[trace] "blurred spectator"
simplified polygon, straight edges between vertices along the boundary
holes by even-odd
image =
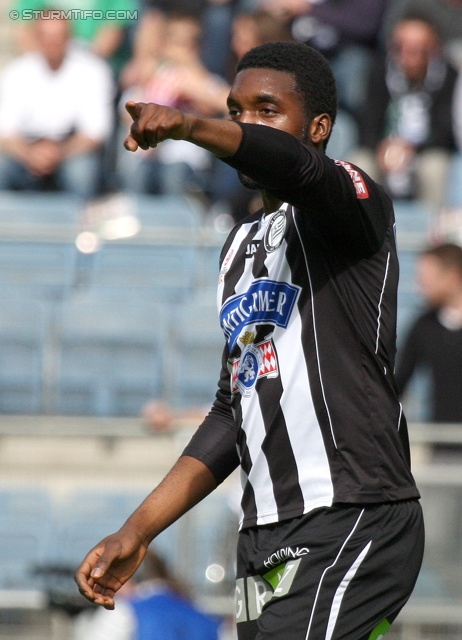
[[[291,21],[292,36],[297,40],[304,41],[318,49],[329,59],[337,82],[340,107],[354,115],[364,102],[366,89],[364,80],[368,71],[372,54],[378,48],[378,37],[381,31],[384,14],[388,0],[307,0],[257,0],[257,6],[273,12],[282,19]]]
[[[398,351],[396,377],[399,393],[404,394],[412,377],[419,372],[424,372],[429,376],[430,390],[430,402],[429,415],[425,418],[432,422],[449,423],[462,423],[462,247],[452,243],[444,243],[426,250],[419,257],[417,265],[417,282],[428,309],[414,321],[402,346]]]
[[[229,54],[230,75],[234,77],[234,68],[237,62],[247,51],[256,46],[267,42],[292,40],[290,30],[285,22],[272,13],[261,10],[253,12],[240,12],[233,18],[232,29],[231,48]],[[255,192],[244,188],[236,173],[228,164],[215,162],[213,174],[210,181],[210,196],[217,212],[223,209],[230,218],[234,222],[244,217],[261,206],[261,199]]]
[[[212,73],[219,75],[224,78],[227,76],[227,69],[231,37],[231,23],[239,0],[145,0],[142,4],[142,21],[150,21],[151,15],[160,12],[167,16],[178,14],[195,18],[200,22],[202,29],[200,48],[200,56],[205,67]]]
[[[420,198],[438,209],[445,203],[448,171],[455,148],[455,142],[452,111],[457,72],[442,54],[441,40],[435,27],[417,14],[409,14],[394,26],[388,45],[386,57],[379,57],[371,70],[368,91],[368,96],[360,126],[360,149],[352,159],[375,179],[383,184],[393,198]]]
[[[238,60],[248,51],[254,47],[268,42],[293,40],[288,23],[272,12],[263,10],[257,10],[253,12],[247,11],[238,13],[233,19],[232,28],[231,48],[232,66],[233,66],[232,73],[234,76],[234,67]]]
[[[462,73],[459,73],[458,79],[456,85],[454,95],[453,110],[454,128],[454,132],[457,146],[458,150],[462,153]]]
[[[191,111],[207,117],[219,117],[227,113],[226,100],[229,89],[227,83],[207,70],[200,60],[199,47],[201,30],[199,22],[194,17],[173,15],[166,19],[163,29],[163,37],[159,56],[146,57],[135,73],[138,83],[125,90],[121,100],[122,121],[124,126],[124,136],[130,119],[122,107],[127,100],[158,103]],[[148,152],[127,154],[121,146],[118,161],[118,175],[123,189],[140,193],[186,193],[191,191],[204,193],[208,191],[209,175],[212,168],[210,154],[196,146],[179,142],[167,141],[157,149],[152,149]]]
[[[459,76],[455,88],[453,106],[453,112],[454,132],[457,146],[457,150],[452,160],[450,169],[447,200],[446,204],[448,208],[458,208],[462,210],[462,72],[459,72]],[[460,233],[462,238],[462,228],[460,228]]]
[[[462,66],[462,0],[391,0],[384,23],[384,35],[386,39],[393,27],[404,16],[411,12],[419,12],[420,15],[425,16],[428,21],[437,26],[441,36],[446,53],[454,64],[460,69]]]
[[[72,31],[73,37],[80,45],[108,61],[116,75],[125,62],[130,46],[128,42],[128,31],[136,22],[138,13],[136,0],[87,0],[84,5],[67,0],[16,0],[12,8],[18,11],[20,18],[15,26],[16,45],[19,53],[33,51],[40,47],[32,21],[28,16],[33,12],[51,10],[72,11]],[[96,12],[90,16],[88,12]]]
[[[33,24],[38,50],[24,54],[13,60],[4,68],[0,92],[0,139],[3,153],[0,159],[0,188],[17,190],[58,188],[86,198],[96,195],[99,185],[103,146],[111,131],[113,119],[112,113],[113,87],[110,69],[105,62],[92,54],[72,45],[68,20],[47,19],[45,14]]]
[[[140,571],[143,578],[139,584],[127,583],[120,592],[114,612],[100,609],[88,618],[87,613],[76,625],[72,640],[219,640],[219,622],[196,607],[186,594],[186,589],[170,574],[164,560],[149,549]]]

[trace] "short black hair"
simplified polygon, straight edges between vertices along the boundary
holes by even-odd
[[[294,42],[279,41],[262,44],[245,53],[237,64],[236,73],[249,68],[266,68],[294,74],[297,89],[304,105],[304,109],[307,117],[312,118],[322,113],[327,113],[334,124],[337,113],[338,105],[337,89],[334,76],[330,64],[322,54],[314,48],[302,42]]]

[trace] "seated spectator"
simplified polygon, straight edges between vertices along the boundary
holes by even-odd
[[[448,195],[446,204],[448,208],[457,208],[462,209],[462,74],[460,71],[455,89],[452,114],[454,123],[454,130],[457,148],[456,154],[453,158],[449,175]]]
[[[234,14],[240,0],[143,0],[141,7],[141,23],[145,22],[149,23],[155,15],[160,12],[168,17],[172,15],[183,15],[195,18],[201,25],[202,29],[200,47],[200,55],[202,63],[210,72],[225,78],[228,74],[228,60],[231,36],[231,26]],[[144,25],[140,25],[143,30]]]
[[[62,10],[66,12],[72,11],[72,36],[80,45],[109,62],[116,77],[121,66],[125,64],[129,49],[127,34],[136,21],[138,15],[137,4],[136,0],[92,0],[84,5],[67,0],[16,0],[12,8],[18,11],[20,18],[28,11]],[[21,19],[16,23],[14,33],[17,51],[23,53],[36,50],[40,45],[36,38],[36,32],[30,19]],[[87,12],[95,12],[94,17]]]
[[[340,107],[354,115],[364,102],[365,96],[365,80],[372,56],[379,45],[378,41],[387,0],[303,0],[256,0],[257,6],[278,15],[280,20],[290,20],[293,39],[306,42],[321,51],[330,61],[337,83]]]
[[[438,209],[445,203],[448,170],[456,147],[452,115],[454,92],[458,74],[456,70],[443,55],[440,37],[435,27],[417,14],[409,14],[396,24],[392,32],[386,57],[379,57],[371,70],[367,100],[361,120],[360,133],[360,150],[350,159],[383,184],[393,198],[415,198],[422,199]]]
[[[195,18],[177,15],[166,19],[160,55],[144,61],[135,74],[138,82],[124,91],[121,101],[123,136],[131,121],[123,106],[127,100],[158,103],[190,110],[203,116],[218,117],[227,113],[226,100],[230,88],[223,80],[212,74],[205,68],[200,59],[199,49],[201,29],[200,24]],[[122,189],[139,193],[173,193],[180,194],[190,192],[207,193],[211,164],[210,154],[188,142],[171,144],[168,140],[157,149],[151,149],[147,152],[128,154],[120,145],[118,163],[118,172]]]
[[[82,616],[75,625],[73,640],[218,640],[220,625],[218,621],[198,609],[188,596],[185,587],[171,574],[162,558],[149,549],[138,574],[144,577],[137,585],[133,579],[121,588],[115,611],[99,610]]]
[[[413,323],[402,346],[398,351],[396,377],[399,393],[404,394],[412,377],[418,372],[424,371],[429,376],[430,390],[430,406],[427,421],[439,423],[462,423],[462,247],[452,243],[444,243],[424,251],[418,259],[417,268],[417,283],[428,307]]]
[[[4,68],[0,91],[0,140],[2,151],[0,158],[0,189],[23,190],[58,189],[67,191],[85,199],[95,196],[98,192],[103,146],[111,132],[112,122],[113,83],[110,70],[106,63],[90,53],[72,45],[68,20],[47,18],[45,14],[33,24],[38,50],[24,54],[13,60]]]
[[[437,25],[444,47],[445,53],[457,68],[462,69],[462,0],[389,0],[389,7],[384,22],[383,33],[386,40],[394,25],[410,12],[417,12],[433,24]]]

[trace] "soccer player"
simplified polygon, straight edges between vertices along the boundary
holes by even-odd
[[[116,590],[135,572],[153,538],[214,489],[240,464],[242,472],[242,513],[237,554],[236,616],[239,640],[369,640],[383,635],[412,592],[422,561],[424,536],[419,494],[411,474],[406,423],[396,390],[394,368],[398,269],[392,203],[381,187],[351,164],[330,159],[324,152],[337,113],[336,85],[328,62],[315,50],[299,42],[263,44],[242,56],[228,99],[229,120],[203,119],[155,104],[127,103],[133,122],[124,146],[132,151],[156,146],[166,139],[185,140],[205,148],[238,170],[245,185],[260,190],[264,208],[236,225],[223,247],[218,285],[219,316],[226,340],[218,391],[213,406],[172,470],[116,533],[107,537],[87,554],[75,577],[82,594],[93,602],[112,609]]]

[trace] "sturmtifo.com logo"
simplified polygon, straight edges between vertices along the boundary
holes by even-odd
[[[105,20],[128,21],[133,21],[138,19],[138,10],[103,10],[71,9],[61,10],[55,9],[45,10],[32,10],[26,9],[21,11],[14,10],[10,11],[9,15],[10,19],[15,20],[21,19],[26,20]]]

